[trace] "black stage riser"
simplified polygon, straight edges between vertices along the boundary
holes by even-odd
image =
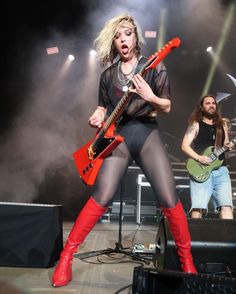
[[[15,203],[5,203],[1,202],[0,207],[0,266],[15,267],[21,267],[44,268],[52,267],[58,259],[63,246],[62,223],[62,205],[34,205]]]

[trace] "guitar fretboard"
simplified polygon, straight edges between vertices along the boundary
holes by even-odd
[[[212,153],[208,156],[211,160],[212,162],[218,159],[218,157],[228,149],[226,146],[224,146],[218,149],[215,149],[213,153]]]
[[[213,153],[209,156],[212,161],[216,160],[220,155],[229,149],[227,146],[222,146],[221,148],[217,149],[215,149]],[[235,144],[236,142],[236,138],[234,138],[229,142]]]

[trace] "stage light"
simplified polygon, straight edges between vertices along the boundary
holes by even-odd
[[[236,87],[236,78],[235,78],[231,75],[230,74],[226,74],[232,81],[235,87]]]
[[[90,56],[96,56],[96,52],[93,48],[91,51],[90,49]]]
[[[216,102],[218,103],[226,101],[232,94],[229,93],[217,92],[216,97]]]
[[[97,53],[96,50],[92,49],[89,51],[89,59],[88,57],[89,67],[92,68],[90,69],[94,71],[96,67],[96,60],[97,62],[96,57]]]
[[[212,46],[208,46],[210,47],[207,47],[206,51],[209,52],[213,50]]]
[[[59,53],[59,49],[56,45],[55,47],[50,47],[46,49],[48,55],[51,55]]]
[[[161,8],[160,11],[160,23],[158,33],[157,44],[157,48],[158,50],[163,47],[164,43],[165,45],[166,34],[167,22],[168,18],[167,13],[167,9],[165,8]]]
[[[216,48],[214,51],[210,50],[210,54],[212,57],[212,63],[209,70],[204,87],[202,93],[201,97],[209,92],[210,87],[214,76],[217,65],[219,65],[220,61],[220,57],[225,44],[231,27],[233,22],[236,8],[236,3],[234,0],[229,7],[227,14],[225,18],[220,37],[217,44]]]
[[[74,55],[70,54],[69,56],[68,54],[68,58],[71,62],[72,61],[75,59]]]
[[[145,38],[156,38],[157,36],[157,32],[155,31],[145,31]]]

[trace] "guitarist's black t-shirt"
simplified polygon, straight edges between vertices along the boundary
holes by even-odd
[[[200,154],[202,154],[204,150],[210,146],[215,146],[216,130],[216,125],[211,125],[207,124],[202,121],[200,122],[199,123],[199,129],[198,136],[194,139],[193,143],[193,147],[196,152]],[[224,130],[222,127],[222,145],[221,143],[222,147],[225,139],[225,137]],[[225,165],[225,158],[224,153],[219,156],[220,161],[221,160],[224,160],[223,164]]]

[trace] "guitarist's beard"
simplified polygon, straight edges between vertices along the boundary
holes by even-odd
[[[212,113],[203,111],[202,113],[203,117],[206,117],[208,119],[213,119],[217,117],[217,116],[216,112]]]

